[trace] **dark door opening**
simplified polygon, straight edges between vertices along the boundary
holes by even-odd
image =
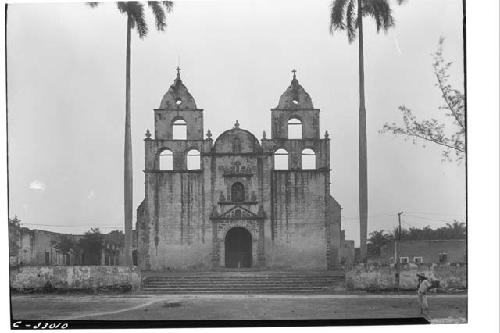
[[[249,231],[244,228],[240,227],[236,227],[229,230],[226,236],[225,241],[225,266],[228,268],[246,268],[251,267],[252,261],[252,237]]]

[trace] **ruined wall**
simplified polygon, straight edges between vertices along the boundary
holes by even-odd
[[[326,178],[324,172],[316,170],[309,171],[273,171],[272,176],[272,199],[271,232],[271,244],[266,250],[266,262],[268,266],[273,267],[304,269],[326,269],[326,212],[325,184]]]
[[[355,259],[355,244],[353,240],[345,240],[341,242],[340,255],[341,261],[341,265],[349,266],[353,264]]]
[[[19,232],[19,249],[16,261],[16,264],[23,265],[74,265],[79,259],[72,253],[65,255],[56,250],[55,245],[63,235],[76,239],[80,236],[72,235],[65,235],[53,232],[42,230],[33,230],[26,228],[21,228]]]
[[[341,223],[341,207],[335,199],[328,193],[326,195],[327,206],[326,227],[326,248],[327,269],[332,270],[340,268],[342,238]],[[326,179],[329,179],[328,175]]]
[[[447,262],[452,263],[467,263],[466,250],[466,239],[456,239],[454,240],[405,240],[400,242],[400,257],[408,257],[410,262],[413,262],[415,257],[422,257],[424,263],[439,263],[439,257],[440,253],[447,253]],[[394,257],[394,244],[392,241],[390,244],[384,245],[381,249],[380,262],[385,263],[389,263],[390,259]]]
[[[50,285],[53,288],[61,290],[90,290],[109,289],[134,290],[140,288],[140,271],[136,268],[121,266],[31,266],[29,267],[22,267],[10,271],[10,288],[18,291],[35,290],[33,291],[42,290]]]
[[[467,266],[463,265],[459,266],[443,265],[406,265],[401,268],[400,275],[400,289],[405,290],[416,290],[417,282],[416,273],[424,273],[427,278],[431,281],[439,281],[439,288],[446,290],[455,289],[467,289]],[[346,287],[352,290],[372,290],[372,291],[393,289],[396,287],[395,280],[395,275],[396,271],[394,267],[386,266],[359,265],[346,273]]]

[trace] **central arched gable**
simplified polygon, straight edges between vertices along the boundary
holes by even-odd
[[[257,138],[250,132],[246,130],[235,127],[235,128],[228,130],[224,132],[216,139],[213,150],[216,153],[239,154],[257,153],[261,153],[262,149],[260,144]]]

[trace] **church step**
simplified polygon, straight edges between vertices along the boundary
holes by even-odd
[[[285,287],[277,288],[279,287],[265,288],[260,287],[250,288],[236,288],[238,287],[226,288],[215,287],[209,288],[210,287],[186,288],[178,288],[174,287],[168,288],[162,288],[158,287],[156,288],[148,287],[143,289],[143,291],[151,291],[174,292],[179,292],[177,293],[186,292],[210,291],[215,292],[267,292],[271,291],[275,292],[284,291],[292,292],[299,291],[325,291],[330,290],[330,288],[318,287]]]
[[[271,275],[267,276],[257,275],[206,275],[208,276],[203,275],[195,276],[197,275],[189,276],[165,275],[146,275],[147,278],[167,278],[190,279],[212,279],[217,278],[224,279],[222,278],[231,279],[250,279],[248,278],[257,279],[276,279],[285,278],[308,279],[319,279],[332,278],[343,277],[344,275],[336,274],[338,275]]]
[[[143,290],[143,293],[148,294],[155,294],[186,295],[191,294],[198,295],[202,294],[211,295],[221,295],[225,294],[242,295],[248,295],[250,294],[255,295],[259,294],[272,295],[280,295],[301,294],[305,294],[309,295],[314,294],[328,294],[332,292],[320,290],[290,290],[288,291],[284,290],[282,291],[270,290],[244,291],[220,290],[202,290],[194,291],[190,290],[186,291],[180,291],[174,290],[170,291],[160,290]]]
[[[256,293],[312,293],[331,292],[332,290],[344,287],[344,276],[343,272],[236,272],[204,272],[199,274],[191,273],[168,273],[164,274],[158,273],[144,276],[143,281],[143,292],[174,293],[178,294],[187,293],[237,293],[241,294]]]
[[[143,284],[146,286],[169,286],[176,287],[185,286],[189,287],[210,285],[214,285],[224,287],[237,285],[244,286],[302,286],[307,287],[309,286],[314,287],[318,287],[329,286],[333,284],[338,284],[344,281],[339,281],[336,283],[237,283],[239,284],[233,283],[224,283],[226,284],[218,283],[211,284],[201,283],[148,283]]]
[[[147,279],[143,281],[146,283],[157,283],[155,282],[164,283],[329,283],[337,281],[343,281],[345,278],[337,278],[335,279],[323,279],[319,280],[307,279],[264,279],[260,280],[250,279],[243,279],[239,280],[233,279],[215,279],[211,280],[193,279]]]
[[[211,286],[209,285],[153,285],[149,284],[144,286],[144,288],[172,289],[202,289],[206,288],[223,289],[278,289],[282,288],[295,289],[324,289],[331,288],[335,286],[340,286],[343,284],[329,285],[224,285],[226,286],[220,285]]]
[[[344,279],[330,280],[269,280],[263,280],[259,281],[251,280],[215,280],[211,281],[199,280],[146,280],[142,283],[155,284],[270,284],[268,283],[277,284],[328,284],[337,282],[344,281]]]
[[[267,275],[245,274],[221,274],[217,275],[215,274],[211,275],[205,274],[193,275],[171,274],[144,274],[144,278],[166,278],[189,279],[215,279],[213,278],[222,279],[247,279],[251,278],[254,279],[279,279],[286,278],[309,279],[320,279],[331,278],[344,277],[344,274],[319,275],[319,274],[310,275],[302,274],[298,275],[294,274]]]
[[[143,274],[149,277],[157,276],[162,277],[182,277],[186,278],[193,277],[289,277],[293,276],[300,277],[322,277],[339,276],[343,276],[345,272],[339,271],[334,272],[316,273],[312,272],[312,273],[305,272],[303,273],[296,273],[276,272],[272,273],[255,271],[250,271],[246,272],[238,271],[220,272],[214,271],[216,272],[188,272],[184,273],[180,272],[143,272]]]

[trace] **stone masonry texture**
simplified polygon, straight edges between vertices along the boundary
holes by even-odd
[[[48,288],[60,290],[97,290],[104,289],[127,290],[137,290],[140,286],[140,271],[136,268],[121,266],[26,266],[10,270],[10,288],[19,291],[24,291],[28,290],[33,291],[44,290]]]

